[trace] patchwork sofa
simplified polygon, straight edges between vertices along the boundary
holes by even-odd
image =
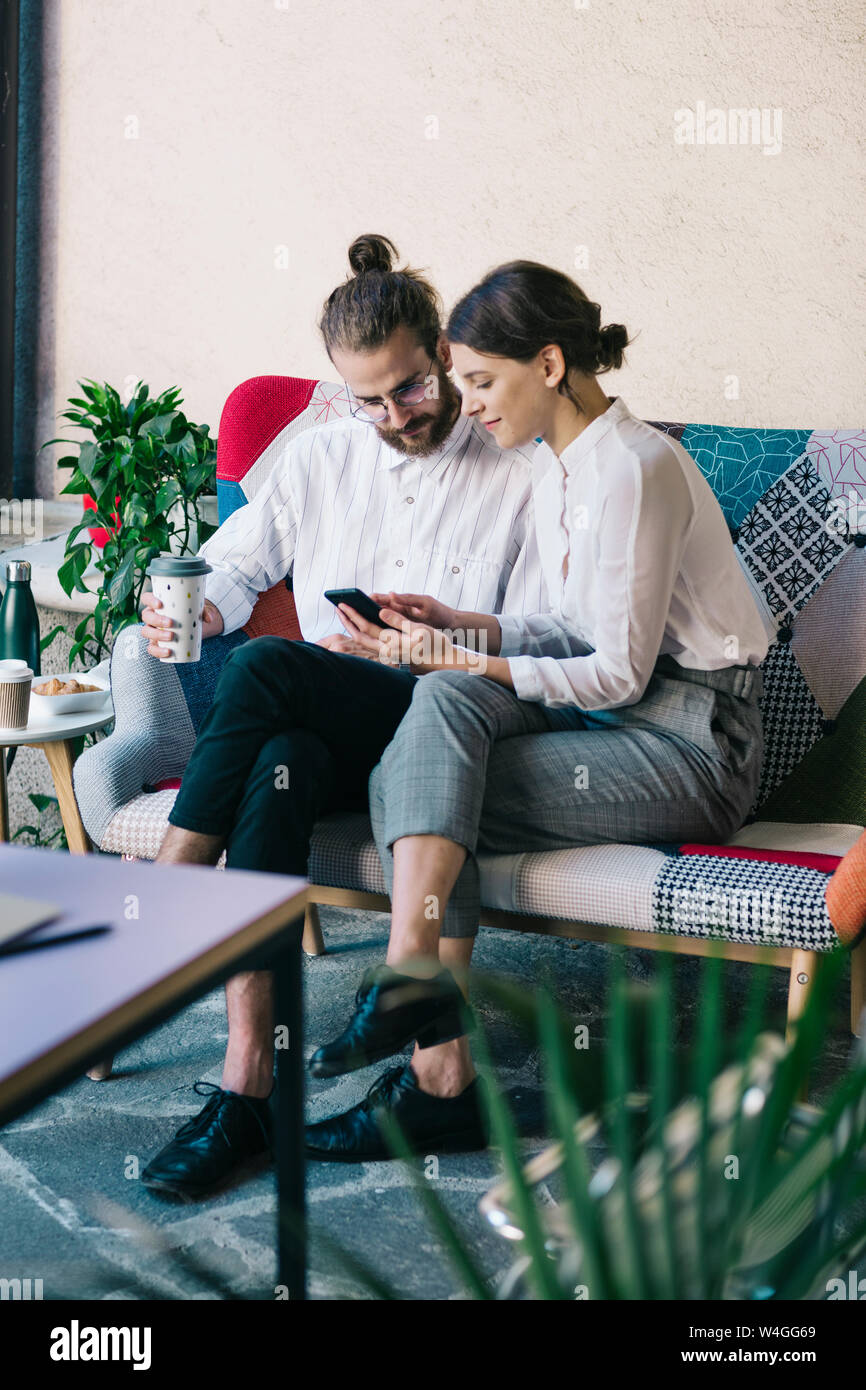
[[[727,846],[603,845],[550,852],[482,856],[483,924],[500,928],[706,955],[719,950],[729,959],[770,962],[789,971],[789,1027],[802,1008],[821,961],[838,943],[823,897],[829,874],[866,825],[866,432],[752,429],[652,421],[682,441],[714,488],[772,643],[762,668],[765,753],[760,788],[745,826]],[[201,662],[193,666],[159,665],[147,656],[138,627],[125,630],[114,645],[111,669],[116,721],[111,735],[81,755],[74,769],[74,783],[83,821],[96,848],[135,859],[156,856],[178,785],[226,655],[235,645],[267,632],[300,638],[289,579],[261,596],[246,629],[206,642]],[[217,478],[221,521],[254,496],[290,438],[349,410],[344,388],[324,381],[260,376],[235,388],[225,406],[219,427]],[[312,885],[304,943],[310,954],[324,951],[317,904],[388,910],[385,885],[366,815],[338,813],[317,825],[308,869]],[[866,942],[846,942],[851,949],[851,1028],[857,1032],[866,997]]]

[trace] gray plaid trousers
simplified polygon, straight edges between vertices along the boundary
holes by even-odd
[[[406,835],[437,834],[464,846],[469,853],[442,919],[442,936],[471,937],[477,932],[481,897],[476,852],[502,853],[549,850],[603,843],[724,842],[742,825],[757,792],[764,746],[759,704],[763,679],[757,667],[734,666],[710,672],[683,669],[669,656],[661,656],[640,702],[617,709],[587,712],[576,707],[554,708],[524,700],[488,678],[458,672],[434,672],[417,681],[410,707],[369,780],[371,821],[389,892],[393,881],[393,842]]]

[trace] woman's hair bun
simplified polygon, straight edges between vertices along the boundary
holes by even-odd
[[[391,240],[378,234],[364,234],[355,239],[349,248],[348,256],[351,269],[356,275],[369,271],[390,272],[398,255],[397,249]]]
[[[629,342],[628,332],[625,326],[621,324],[610,324],[600,329],[599,335],[599,365],[606,369],[617,369],[621,366],[625,349]]]

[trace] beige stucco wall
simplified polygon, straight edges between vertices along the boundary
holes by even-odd
[[[639,333],[624,371],[607,379],[638,414],[694,421],[811,427],[866,424],[862,361],[864,232],[863,7],[859,0],[674,0],[666,5],[615,0],[424,0],[47,0],[44,259],[40,337],[40,428],[44,439],[78,376],[182,385],[190,415],[216,426],[224,397],[239,380],[256,373],[332,374],[314,327],[322,298],[345,273],[345,247],[360,230],[383,230],[412,263],[427,266],[449,302],[494,262],[522,254],[572,271],[611,319]],[[763,144],[677,144],[678,110],[709,108],[781,111],[781,149],[765,154]]]

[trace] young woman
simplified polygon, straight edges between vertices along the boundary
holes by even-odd
[[[535,522],[552,612],[522,619],[452,611],[424,595],[377,595],[386,632],[347,611],[346,630],[378,658],[409,662],[419,675],[410,707],[369,781],[372,824],[391,892],[392,918],[387,964],[365,977],[349,1029],[314,1056],[316,1074],[337,1075],[419,1041],[411,1066],[387,1072],[361,1104],[308,1130],[308,1152],[327,1158],[374,1158],[387,1154],[376,1118],[381,1107],[391,1108],[416,1146],[473,1147],[485,1143],[480,1102],[466,1037],[462,1036],[451,967],[468,965],[480,914],[477,852],[541,851],[606,842],[724,841],[741,826],[756,793],[763,747],[759,702],[767,637],[712,489],[680,442],[634,417],[621,397],[607,397],[596,378],[621,365],[629,338],[623,325],[600,326],[600,310],[567,275],[539,264],[517,260],[496,269],[457,304],[447,328],[455,368],[463,384],[462,411],[479,418],[503,449],[539,439],[534,486]],[[439,973],[426,979],[419,958],[435,959]],[[448,629],[477,634],[456,647]]]

